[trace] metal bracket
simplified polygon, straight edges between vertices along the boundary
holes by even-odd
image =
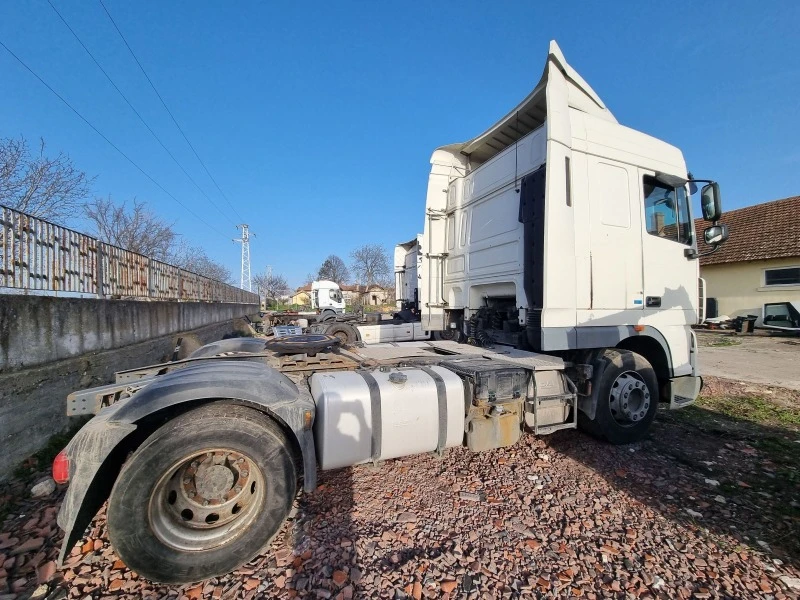
[[[536,396],[533,400],[534,416],[534,435],[546,435],[562,429],[573,429],[577,428],[577,389],[575,385],[568,377],[564,376],[563,378],[572,393],[541,397]],[[550,425],[540,426],[538,416],[539,405],[550,402],[562,402],[568,401],[571,405],[571,411],[572,417],[570,421],[563,423]],[[526,404],[530,404],[530,400],[526,400]]]

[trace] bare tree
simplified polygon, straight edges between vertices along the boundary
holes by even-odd
[[[146,203],[135,200],[131,209],[125,203],[117,204],[110,198],[97,198],[84,205],[84,214],[94,226],[97,236],[107,243],[160,260],[167,262],[173,255],[172,251],[177,241],[177,235],[173,228],[173,224],[165,221],[147,209]]]
[[[350,277],[349,271],[344,261],[338,255],[330,254],[325,260],[319,268],[317,276],[319,280],[329,280],[341,285],[347,283]]]
[[[384,247],[378,244],[366,244],[351,252],[352,263],[351,267],[356,276],[358,282],[368,286],[390,277],[391,271],[389,257],[388,253]]]
[[[283,295],[290,291],[286,278],[282,275],[267,273],[260,273],[252,276],[252,281],[258,287],[260,295],[264,296],[268,301],[271,299],[277,300]]]
[[[201,247],[190,245],[186,240],[182,240],[169,258],[168,262],[191,272],[225,283],[234,284],[233,276],[229,268],[222,264],[211,259]]]
[[[386,292],[386,303],[393,303],[396,299],[396,295],[395,282],[393,278],[389,277],[383,277],[378,283]]]
[[[311,285],[312,282],[317,279],[317,274],[312,273],[308,273],[304,279],[303,283],[304,287],[306,285]]]
[[[93,179],[75,167],[68,155],[61,153],[52,158],[45,156],[45,142],[41,139],[38,154],[32,153],[24,137],[0,139],[0,203],[16,210],[41,218],[53,221],[62,221],[80,215],[80,203],[89,195]]]

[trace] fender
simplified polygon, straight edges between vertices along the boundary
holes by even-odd
[[[127,455],[143,441],[145,433],[140,428],[148,418],[165,409],[191,403],[224,399],[251,406],[268,414],[292,433],[302,456],[305,492],[316,489],[316,459],[312,425],[315,412],[315,405],[309,391],[297,387],[289,378],[263,363],[247,361],[214,361],[210,360],[159,376],[133,396],[104,409],[86,424],[65,448],[70,466],[69,486],[57,518],[58,525],[66,532],[59,557],[59,565],[83,533],[109,494]]]

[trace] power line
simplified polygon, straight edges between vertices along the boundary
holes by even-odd
[[[167,190],[157,181],[118,147],[94,125],[75,108],[9,48],[0,40],[0,45],[43,85],[59,99],[77,116],[102,138],[113,148],[162,191],[197,219],[219,235],[227,237],[222,233],[203,219]]]
[[[235,226],[235,223],[230,218],[205,192],[166,146],[128,99],[77,34],[54,5],[51,0],[46,0],[53,10],[100,70],[106,78],[143,124],[154,138],[197,189],[217,210]]]
[[[122,40],[135,61],[168,114],[201,165],[222,196],[231,208],[241,220],[244,220],[219,185],[194,147],[170,110],[140,62],[129,44],[106,7],[103,0],[99,0],[100,4]]]

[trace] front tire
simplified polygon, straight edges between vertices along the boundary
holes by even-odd
[[[583,413],[579,413],[579,423],[582,429],[613,444],[626,444],[638,441],[646,434],[656,414],[659,397],[657,377],[649,361],[637,353],[625,350],[605,349],[594,363],[594,374],[592,380],[592,388],[593,400],[596,404],[595,417],[591,419]]]
[[[150,580],[161,583],[181,584],[199,581],[230,572],[256,556],[271,540],[288,514],[296,492],[297,474],[289,440],[275,422],[258,411],[226,403],[215,403],[186,412],[155,431],[136,451],[124,465],[112,490],[108,507],[109,537],[115,550],[128,567]]]

